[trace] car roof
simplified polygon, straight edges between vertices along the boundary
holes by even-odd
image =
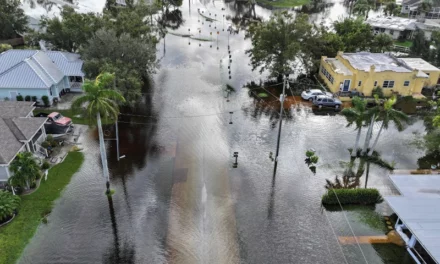
[[[310,89],[310,92],[324,92],[322,90],[316,89]]]
[[[60,113],[57,112],[53,112],[49,114],[48,117],[52,118],[53,117],[54,117]]]

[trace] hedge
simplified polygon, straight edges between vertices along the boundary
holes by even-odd
[[[366,189],[329,189],[326,194],[323,195],[322,199],[322,203],[326,205],[338,205],[338,200],[342,205],[347,204],[374,204],[379,203],[383,201],[382,197],[377,189],[371,188]]]

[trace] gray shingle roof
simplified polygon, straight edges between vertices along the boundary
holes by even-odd
[[[62,80],[64,76],[85,76],[81,69],[83,64],[83,61],[79,59],[79,55],[65,52],[51,51],[46,52],[38,50],[10,50],[0,54],[0,88],[48,88]]]
[[[1,101],[0,104],[0,118],[26,117],[35,107],[34,106],[35,102],[17,101]]]
[[[13,133],[2,118],[0,118],[0,164],[6,164],[14,158],[18,151],[22,148],[23,144],[19,141],[18,141]]]
[[[7,164],[14,158],[16,154],[24,145],[23,141],[30,140],[39,128],[43,126],[47,118],[25,117],[34,109],[33,102],[0,102],[0,164]]]
[[[54,62],[63,73],[66,76],[84,76],[84,74],[82,70],[83,62],[80,58],[80,55],[78,54],[66,52],[54,51],[47,51],[46,53]]]

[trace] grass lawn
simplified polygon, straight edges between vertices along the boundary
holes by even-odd
[[[270,6],[276,8],[287,8],[291,7],[304,5],[309,3],[311,1],[309,0],[277,0],[273,1],[269,0],[257,0],[257,2],[265,6]]]
[[[21,197],[21,205],[19,209],[19,213],[12,222],[5,226],[0,228],[0,260],[0,264],[14,264],[31,238],[32,238],[44,215],[51,211],[54,201],[58,198],[65,187],[70,181],[73,174],[78,171],[82,164],[84,159],[83,153],[79,152],[70,152],[63,163],[56,165],[49,170],[47,183],[42,179],[39,189],[33,193],[29,195]]]
[[[413,42],[409,40],[406,40],[402,41],[395,41],[394,44],[396,45],[410,48],[411,47]]]
[[[81,117],[74,117],[78,115],[79,114],[72,113],[74,112],[70,109],[63,110],[44,108],[37,108],[33,111],[34,115],[40,113],[45,113],[49,114],[53,112],[58,112],[62,114],[64,116],[71,118],[74,125],[75,124],[90,125],[89,120],[89,119]],[[108,122],[104,119],[102,119],[102,125],[111,124],[114,122],[108,121]],[[93,126],[96,123],[92,123]]]

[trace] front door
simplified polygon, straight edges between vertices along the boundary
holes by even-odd
[[[343,90],[344,92],[349,91],[351,82],[351,80],[345,80],[344,83]]]
[[[10,91],[11,101],[16,101],[16,98],[18,94],[17,91]]]

